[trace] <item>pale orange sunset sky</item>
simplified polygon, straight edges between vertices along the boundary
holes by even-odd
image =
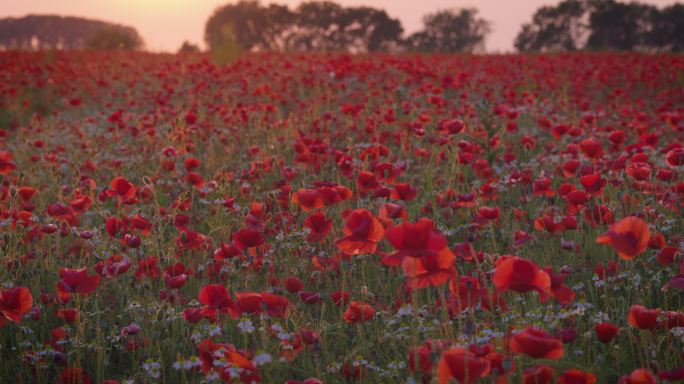
[[[12,16],[16,17],[28,14],[54,14],[89,17],[134,26],[145,40],[147,49],[154,51],[175,51],[185,39],[203,45],[203,35],[205,22],[217,6],[230,2],[230,0],[0,0],[0,17]],[[529,21],[535,10],[543,4],[555,4],[560,0],[352,0],[334,0],[340,4],[351,6],[365,5],[384,9],[393,17],[399,18],[407,32],[412,32],[420,28],[423,14],[439,9],[466,7],[477,7],[480,11],[480,15],[492,22],[493,30],[486,42],[486,49],[491,52],[500,52],[511,50],[514,39],[522,23]],[[295,6],[301,1],[295,0],[282,0],[274,1],[262,0],[262,3],[277,3]],[[640,0],[644,2],[661,6],[671,4],[676,1],[662,0]]]

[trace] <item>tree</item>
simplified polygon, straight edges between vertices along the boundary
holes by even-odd
[[[637,2],[623,3],[616,0],[565,0],[555,6],[545,6],[537,10],[531,23],[524,24],[515,41],[515,47],[520,51],[541,51],[609,50],[622,51],[634,50],[647,51],[681,51],[684,47],[684,5],[677,4],[661,9],[650,5]]]
[[[74,17],[65,17],[53,15],[30,15],[20,18],[10,18],[0,19],[0,48],[18,50],[64,49],[66,50],[85,49],[89,41],[93,40],[97,34],[104,30],[114,31],[121,37],[125,37],[126,41],[135,44],[135,50],[143,46],[142,40],[135,29],[128,27],[96,20]]]
[[[200,47],[196,44],[191,43],[187,40],[182,43],[182,44],[178,51],[178,53],[195,53],[200,52]]]
[[[684,4],[676,4],[666,7],[653,15],[651,29],[647,36],[648,45],[659,51],[684,52]]]
[[[230,4],[217,8],[207,22],[205,29],[205,41],[210,50],[216,50],[228,44],[236,44],[243,50],[276,50],[282,47],[282,42],[279,38],[291,24],[292,14],[288,7],[274,4],[267,7],[262,6],[257,0],[242,0],[235,4]]]
[[[630,3],[620,3],[613,0],[593,1],[589,18],[589,27],[590,33],[586,45],[586,49],[595,50],[610,50],[627,51],[645,47],[648,43],[647,38],[653,18],[658,11],[656,7],[649,5],[634,2]]]
[[[223,50],[225,45],[234,44],[247,51],[273,50],[290,51],[342,51],[363,52],[395,49],[399,44],[403,30],[399,21],[388,16],[385,11],[367,7],[343,7],[331,1],[307,1],[292,11],[287,6],[275,5],[264,6],[256,0],[243,0],[235,4],[226,5],[217,9],[208,21],[205,30],[205,39],[211,50]]]
[[[588,27],[586,19],[587,9],[587,2],[580,0],[565,0],[555,6],[543,6],[535,12],[532,22],[523,25],[521,32],[517,35],[514,45],[520,51],[574,51],[582,49],[588,32]]]
[[[135,30],[131,28],[125,28],[117,26],[107,26],[97,31],[86,43],[86,48],[93,50],[137,50],[142,48],[143,44],[142,40]]]
[[[490,22],[477,17],[477,10],[472,8],[457,10],[444,10],[424,16],[424,29],[411,35],[406,42],[408,49],[420,51],[441,52],[474,52],[484,50],[484,41],[486,36],[490,31]]]

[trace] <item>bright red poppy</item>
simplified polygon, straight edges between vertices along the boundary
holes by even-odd
[[[625,260],[631,260],[644,251],[647,247],[650,237],[650,232],[647,224],[642,219],[631,216],[623,219],[616,223],[607,232],[597,237],[596,242],[600,244],[611,245],[617,252],[619,257]]]
[[[370,212],[364,209],[356,209],[349,213],[346,219],[343,231],[345,236],[335,241],[335,244],[340,251],[346,254],[352,255],[361,254],[371,254],[376,252],[377,244],[382,238],[384,233],[384,228],[378,219]]]
[[[644,368],[640,368],[633,371],[628,375],[623,376],[617,384],[657,384],[657,379],[649,370]]]
[[[649,309],[643,306],[639,305],[632,305],[629,310],[628,316],[628,320],[629,324],[636,328],[648,330],[654,329],[658,326],[658,322],[660,313],[660,309]]]
[[[523,293],[531,291],[546,292],[551,288],[551,279],[549,275],[535,263],[517,256],[501,256],[496,263],[496,269],[492,279],[495,286],[499,291],[504,291],[511,290],[519,293]]]

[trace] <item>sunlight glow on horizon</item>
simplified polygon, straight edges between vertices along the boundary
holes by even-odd
[[[207,20],[217,7],[232,2],[228,0],[23,0],[19,2],[0,2],[0,17],[20,17],[30,14],[53,14],[91,18],[135,27],[143,38],[149,51],[176,51],[185,40],[204,47],[204,27]],[[479,8],[479,15],[492,22],[492,31],[486,42],[486,49],[490,52],[503,52],[512,50],[514,39],[522,24],[529,21],[537,8],[543,5],[556,4],[559,0],[423,0],[419,10],[415,5],[416,1],[394,0],[332,0],[344,6],[358,6],[363,5],[384,9],[391,17],[398,18],[402,23],[407,34],[422,28],[422,16],[440,9],[470,7]],[[296,0],[261,0],[262,4],[277,3],[295,7],[302,1]],[[641,0],[661,7],[677,2],[673,0]]]

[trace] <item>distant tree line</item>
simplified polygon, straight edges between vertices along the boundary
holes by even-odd
[[[368,7],[344,7],[330,1],[305,1],[294,9],[278,4],[264,5],[255,0],[244,0],[217,8],[206,24],[205,31],[205,41],[210,50],[236,46],[246,51],[336,51],[359,52],[397,51],[470,52],[483,51],[486,34],[490,31],[489,22],[478,17],[476,9],[441,10],[424,17],[424,29],[404,38],[404,29],[398,19],[390,17],[384,10]]]
[[[274,4],[265,5],[258,0],[240,0],[217,8],[206,23],[204,36],[207,47],[213,52],[230,52],[231,57],[244,51],[308,52],[312,51],[371,52],[483,52],[486,36],[492,31],[490,22],[478,16],[478,11],[474,8],[440,10],[424,16],[422,29],[407,36],[400,21],[390,16],[383,10],[365,6],[345,7],[331,1],[305,1],[295,8]],[[684,52],[684,5],[679,3],[661,8],[635,1],[627,3],[616,0],[561,0],[557,5],[539,7],[529,23],[523,25],[514,42],[515,48],[522,52],[543,52],[593,50],[664,52]],[[25,17],[0,19],[0,50],[87,49],[110,50],[130,50],[143,49],[143,40],[134,28],[85,18],[44,15],[30,15]],[[178,52],[198,52],[200,47],[185,41]]]
[[[75,17],[65,17],[54,15],[30,15],[25,17],[0,19],[0,49],[7,50],[48,50],[53,49],[76,50],[86,49],[105,50],[132,50],[141,49],[144,45],[142,38],[134,28],[91,19]]]
[[[515,47],[520,51],[552,52],[557,51],[600,50],[662,52],[684,52],[684,5],[678,3],[661,9],[652,5],[636,2],[624,3],[613,0],[564,0],[554,6],[543,6],[537,10],[530,23],[524,24],[514,43]]]

